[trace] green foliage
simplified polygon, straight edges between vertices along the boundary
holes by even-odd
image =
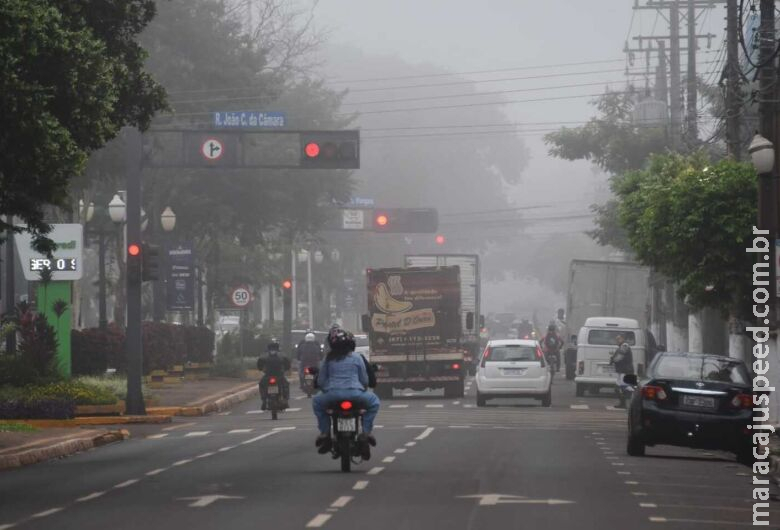
[[[22,423],[18,423],[0,422],[0,432],[35,432],[39,430],[39,429],[33,426]]]
[[[49,324],[45,315],[34,312],[27,303],[20,303],[17,307],[17,319],[21,340],[19,346],[19,353],[23,363],[27,363],[34,371],[37,378],[51,378],[55,379],[59,377],[56,362],[56,356],[58,344],[55,329]]]
[[[0,387],[7,386],[22,386],[33,383],[38,379],[38,373],[29,361],[20,357],[2,356],[0,359]]]
[[[155,4],[152,0],[107,0],[97,3],[87,0],[4,0],[0,5],[0,111],[4,123],[0,131],[0,214],[19,217],[34,235],[37,249],[51,251],[53,243],[43,237],[49,228],[43,217],[43,209],[46,204],[61,206],[66,202],[68,181],[83,171],[88,154],[114,137],[122,126],[131,124],[146,128],[152,114],[163,107],[164,97],[162,89],[142,69],[145,55],[134,39],[154,16]],[[0,230],[6,227],[0,220]]]
[[[74,379],[75,382],[90,386],[102,388],[112,393],[118,400],[125,400],[127,391],[127,380],[125,376],[111,375],[105,375],[103,376],[82,376]],[[143,383],[142,388],[142,392],[145,398],[151,397],[151,392],[147,386]]]
[[[712,164],[700,153],[688,156],[674,155],[656,155],[651,157],[647,169],[631,172],[613,181],[614,189],[620,199],[619,220],[626,230],[630,244],[639,260],[678,282],[680,296],[688,298],[693,307],[716,307],[724,313],[745,317],[750,314],[747,287],[751,284],[753,256],[744,250],[750,245],[752,227],[757,215],[757,179],[752,165],[726,160]]]
[[[29,401],[42,401],[52,399],[72,400],[76,405],[108,405],[117,403],[117,397],[111,389],[104,386],[75,381],[64,381],[42,385],[30,385],[23,387],[6,387],[0,388],[0,401],[24,400]]]

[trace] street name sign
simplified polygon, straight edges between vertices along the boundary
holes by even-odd
[[[214,113],[214,124],[216,127],[231,128],[281,128],[286,126],[286,115],[281,112],[249,111],[225,111]]]

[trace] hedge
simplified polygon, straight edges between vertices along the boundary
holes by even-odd
[[[43,385],[30,385],[22,387],[8,387],[0,389],[0,402],[20,401],[41,402],[54,399],[71,401],[76,405],[110,405],[118,403],[118,398],[109,387],[89,384],[77,381],[62,381]]]
[[[184,365],[189,362],[205,363],[211,362],[214,343],[214,333],[206,327],[186,326],[167,323],[144,322],[142,327],[143,347],[143,370],[147,374],[154,370],[165,370],[177,365]],[[105,372],[106,368],[114,368],[121,372],[126,370],[125,338],[123,330],[113,325],[105,330],[95,328],[72,332],[72,358],[74,375],[97,375]]]

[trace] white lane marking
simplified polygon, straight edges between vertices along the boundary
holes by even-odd
[[[387,456],[389,457],[385,457],[382,461],[384,463],[391,463],[397,458],[393,456]]]
[[[197,437],[209,435],[211,431],[193,431],[185,434],[185,437]]]
[[[464,404],[463,407],[466,408],[474,408],[474,405],[470,404]]]
[[[200,459],[209,457],[214,455],[216,453],[212,452],[207,452],[197,456],[196,459]]]
[[[624,411],[627,409],[623,408],[619,408],[612,406],[605,406],[606,410],[615,411]]]
[[[302,410],[301,408],[290,408],[286,409],[286,412],[298,412]]]
[[[652,522],[659,522],[663,523],[667,522],[667,519],[663,517],[649,517],[649,520]]]
[[[3,524],[1,525],[0,526],[0,530],[6,530],[11,528],[15,526],[15,524]]]
[[[637,485],[640,483],[637,481],[625,481],[625,484],[630,485]]]
[[[409,407],[409,405],[407,404],[393,404],[389,406],[389,408],[398,409],[404,408],[404,409]]]
[[[637,496],[647,496],[647,493],[645,492],[631,492],[632,495]]]
[[[278,433],[279,431],[272,431],[261,435],[241,442],[241,445],[247,445],[268,437]]]
[[[221,412],[217,414],[221,416],[226,416],[231,414],[231,411],[227,411],[225,412]]]
[[[57,507],[44,511],[35,514],[31,516],[35,518],[40,518],[48,516],[61,511],[65,508],[61,507]]]
[[[573,404],[569,406],[571,409],[582,410],[587,410],[590,408],[589,405],[586,404],[582,405],[577,405]]]
[[[426,425],[405,425],[404,428],[425,428],[428,426]]]
[[[353,487],[353,490],[363,490],[368,486],[369,482],[370,481],[360,480],[362,481],[357,481]]]
[[[167,470],[167,468],[159,468],[150,471],[145,474],[148,476],[154,476],[163,472]]]
[[[377,475],[383,471],[384,469],[384,467],[375,467],[366,472],[367,475]]]
[[[617,473],[620,475],[631,475],[631,472],[625,471],[618,471]]]
[[[666,522],[673,523],[677,522],[684,523],[693,523],[713,525],[743,526],[755,526],[750,522],[738,522],[734,521],[712,520],[689,519],[681,518],[651,517],[651,522]],[[658,519],[654,521],[653,519]]]
[[[259,410],[250,410],[245,412],[247,413],[245,414],[262,414],[266,412],[267,411]]]
[[[640,503],[639,506],[643,508],[657,508],[657,505],[654,503]]]
[[[139,482],[140,479],[131,479],[124,482],[118,484],[114,486],[114,489],[119,489],[127,487],[138,482]]]
[[[408,450],[405,448],[399,448],[394,451],[394,453],[398,454],[402,454],[406,452]]]
[[[147,436],[146,438],[149,439],[160,439],[168,436],[170,434],[166,433],[159,433],[161,434],[156,434]]]
[[[428,408],[442,408],[445,406],[442,404],[426,404],[425,407]]]
[[[602,446],[602,445],[606,445],[608,443],[604,441],[597,441],[596,444]]]
[[[459,405],[462,403],[459,401],[453,401],[452,404],[455,405]]]
[[[455,429],[468,429],[472,427],[469,425],[450,425],[447,427]]]
[[[218,452],[225,452],[233,449],[237,446],[228,446],[218,449]]]
[[[434,431],[434,427],[427,427],[422,433],[415,438],[416,441],[422,440],[426,438]]]
[[[381,429],[385,427],[384,425],[374,425],[374,428],[377,429]]]
[[[348,504],[354,497],[350,496],[342,496],[337,499],[331,505],[332,508],[342,508]]]
[[[278,427],[271,429],[274,431],[285,431],[294,430],[297,428],[294,426],[287,426],[283,427]]]
[[[182,459],[172,464],[173,467],[176,467],[190,463],[194,460],[191,459]]]
[[[614,466],[621,466],[625,465],[624,463],[620,462],[612,462],[611,464]]]
[[[233,429],[228,432],[228,434],[240,434],[249,433],[253,431],[253,429]]]
[[[293,399],[297,400],[301,400],[306,398],[308,396],[300,395],[302,396],[298,396]]]
[[[98,498],[104,495],[105,494],[104,490],[99,492],[95,492],[77,499],[76,498],[76,502],[84,502]]]
[[[617,456],[606,456],[605,458],[609,460],[619,459],[619,457]]]
[[[410,447],[412,447],[416,445],[416,442],[412,441],[405,443],[405,446]]]
[[[188,423],[184,423],[171,426],[163,428],[162,430],[165,431],[170,431],[195,425],[197,424],[194,422],[186,422]]]
[[[307,523],[306,528],[318,528],[324,525],[332,516],[329,514],[319,514]]]

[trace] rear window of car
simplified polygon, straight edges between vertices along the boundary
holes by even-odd
[[[748,384],[749,378],[745,365],[740,361],[732,361],[721,359],[702,357],[668,356],[663,356],[655,366],[654,373],[656,377],[664,377],[674,379],[696,380],[744,384]]]
[[[635,334],[631,331],[606,329],[608,330],[593,329],[589,331],[588,338],[588,344],[595,345],[608,345],[613,346],[617,345],[617,340],[618,336],[622,336],[625,342],[632,346],[636,344]]]
[[[537,360],[536,351],[536,347],[532,346],[516,345],[508,345],[504,346],[497,346],[490,348],[487,360],[496,362],[503,361],[533,361]]]

